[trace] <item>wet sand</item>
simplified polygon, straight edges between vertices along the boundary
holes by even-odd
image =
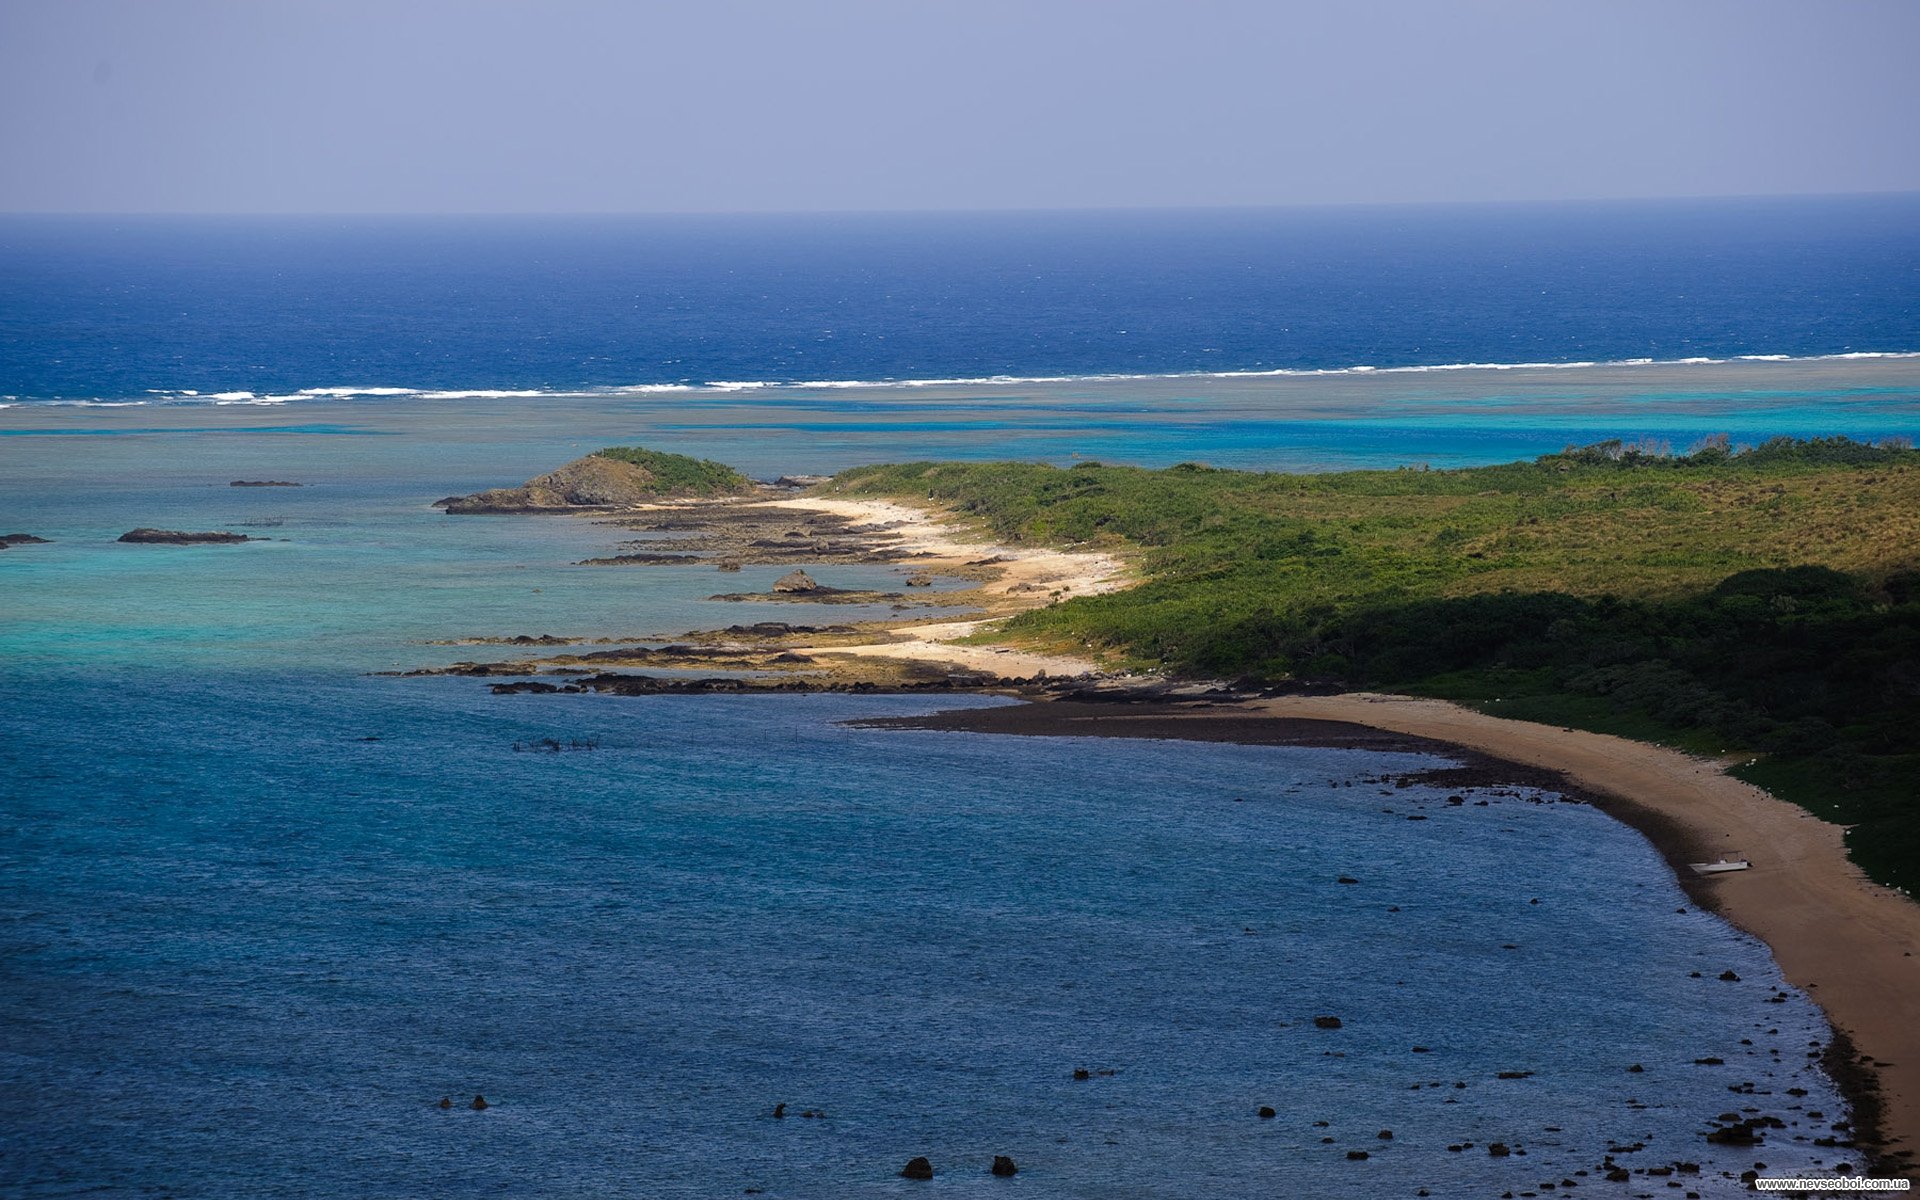
[[[1841,828],[1725,774],[1720,764],[1628,739],[1494,717],[1442,701],[1357,693],[1196,705],[1052,702],[941,714],[869,724],[1049,736],[1116,736],[1441,752],[1460,759],[1470,775],[1452,783],[1496,782],[1553,788],[1585,797],[1642,832],[1662,852],[1696,900],[1768,944],[1787,979],[1817,1001],[1852,1055],[1829,1066],[1854,1102],[1856,1132],[1864,1138],[1876,1130],[1886,1152],[1896,1158],[1920,1145],[1920,904],[1871,882],[1846,857]],[[1685,864],[1724,856],[1748,858],[1752,869],[1702,879]]]

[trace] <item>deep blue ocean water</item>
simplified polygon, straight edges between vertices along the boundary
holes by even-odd
[[[1485,808],[1370,782],[1416,761],[1358,752],[869,731],[846,718],[925,710],[925,699],[492,697],[481,681],[372,675],[476,654],[435,640],[526,633],[662,638],[743,620],[844,620],[845,609],[714,604],[706,596],[766,581],[685,567],[613,572],[574,565],[619,544],[621,531],[578,519],[447,519],[432,499],[518,480],[611,441],[720,456],[762,476],[921,457],[1206,461],[1262,469],[1499,462],[1598,438],[1920,434],[1920,201],[1889,198],[1647,206],[1015,217],[385,222],[0,219],[0,527],[54,539],[0,556],[0,1195],[785,1196],[920,1194],[892,1174],[915,1153],[935,1159],[938,1190],[1063,1196],[1496,1195],[1593,1169],[1609,1144],[1648,1143],[1633,1163],[1702,1162],[1709,1196],[1756,1155],[1712,1149],[1699,1136],[1747,1079],[1801,1124],[1764,1148],[1771,1166],[1834,1160],[1801,1142],[1843,1106],[1805,1057],[1824,1027],[1757,944],[1689,906],[1645,842],[1587,807],[1488,793]],[[131,527],[238,528],[274,540],[223,548],[118,545]],[[536,756],[512,748],[543,736],[597,742],[594,751]],[[830,568],[832,584],[887,585],[890,568]],[[299,479],[300,490],[229,489],[234,478]],[[1010,1186],[984,1174],[996,1152],[1023,1164]],[[830,1115],[772,1121],[776,1101]],[[434,1107],[484,1092],[487,1112]]]
[[[1772,200],[1187,212],[772,217],[300,219],[296,218],[0,218],[0,394],[33,399],[136,399],[158,392],[289,394],[323,387],[561,391],[642,385],[1100,375],[1857,353],[1920,350],[1920,196]]]

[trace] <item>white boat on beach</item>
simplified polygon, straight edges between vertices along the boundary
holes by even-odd
[[[1690,863],[1691,870],[1700,875],[1708,875],[1745,870],[1750,868],[1750,862],[1745,859],[1729,859],[1724,858],[1712,863]]]

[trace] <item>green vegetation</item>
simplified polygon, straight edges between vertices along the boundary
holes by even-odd
[[[610,447],[595,452],[595,456],[622,462],[641,467],[653,475],[658,489],[662,494],[707,496],[729,494],[745,490],[749,485],[749,480],[731,467],[714,461],[638,447]]]
[[[1455,698],[1495,712],[1755,758],[1736,773],[1848,826],[1853,856],[1878,880],[1920,891],[1920,456],[1906,444],[1779,440],[1738,452],[1716,438],[1681,456],[1657,446],[1605,443],[1516,464],[1456,471],[1402,470],[1298,476],[1221,471],[1190,463],[1159,471],[1097,465],[919,463],[846,471],[831,485],[842,492],[932,499],[1013,542],[1085,544],[1131,555],[1145,582],[1125,592],[1070,600],[1014,618],[1005,636],[1186,674],[1267,681],[1322,680]]]

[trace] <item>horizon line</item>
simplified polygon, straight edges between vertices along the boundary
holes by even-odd
[[[876,208],[572,209],[348,209],[330,210],[260,209],[238,210],[184,209],[132,210],[100,209],[0,209],[0,218],[431,218],[839,217],[996,216],[1090,214],[1227,213],[1494,208],[1536,208],[1731,202],[1783,202],[1801,200],[1920,199],[1920,188],[1831,192],[1719,193],[1550,198],[1284,202],[1224,204],[999,206],[964,208]]]

